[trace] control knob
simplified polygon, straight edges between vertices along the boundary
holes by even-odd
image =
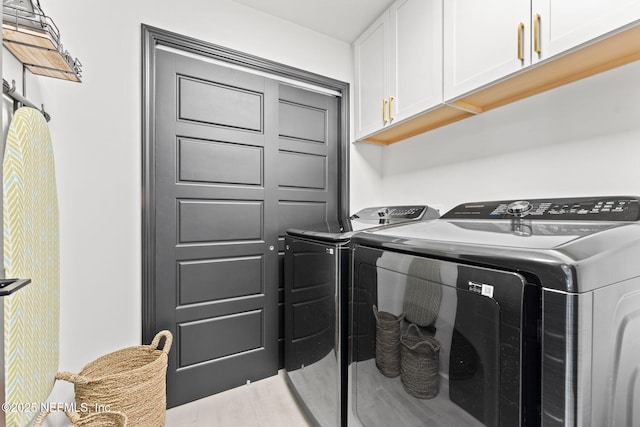
[[[384,209],[380,209],[377,213],[378,216],[382,218],[382,217],[386,217],[388,215],[389,211],[387,208],[382,208]]]
[[[532,204],[527,201],[516,201],[511,203],[507,207],[507,212],[515,216],[521,216],[528,212],[532,209]]]

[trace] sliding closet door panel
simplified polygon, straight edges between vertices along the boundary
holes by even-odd
[[[162,49],[156,49],[155,62],[153,154],[154,212],[155,329],[168,329],[174,333],[174,346],[170,353],[167,380],[168,405],[172,407],[275,374],[284,364],[284,236],[289,227],[306,228],[321,224],[335,228],[338,222],[339,202],[339,98],[279,83],[275,80]]]
[[[175,335],[174,347],[170,354],[168,381],[168,403],[173,406],[276,374],[278,367],[278,255],[274,248],[278,241],[277,171],[273,167],[278,160],[278,85],[265,78],[160,50],[156,57],[156,177],[156,271],[157,327],[171,330]]]
[[[323,225],[334,229],[338,221],[338,187],[339,183],[338,170],[338,99],[334,97],[291,86],[281,85],[279,92],[279,131],[278,158],[281,165],[279,169],[278,184],[280,249],[283,250],[284,234],[289,227],[302,228]]]
[[[338,101],[336,97],[286,85],[280,85],[279,96],[278,161],[279,162],[278,183],[279,220],[278,224],[280,264],[280,296],[281,312],[284,313],[284,298],[292,298],[293,295],[284,295],[284,237],[288,228],[296,228],[300,229],[324,227],[328,231],[338,229],[338,215],[339,185]],[[283,323],[280,332],[281,355],[284,355],[285,328],[290,326]]]

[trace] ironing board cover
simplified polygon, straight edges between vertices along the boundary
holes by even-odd
[[[46,401],[52,389],[58,367],[59,343],[59,224],[54,159],[48,127],[42,115],[35,109],[23,107],[16,111],[9,127],[3,162],[3,207],[4,263],[6,277],[31,278],[32,282],[24,288],[4,298],[4,344],[5,398],[11,410],[6,413],[6,425],[14,427],[26,426],[39,411],[40,407],[29,407]]]

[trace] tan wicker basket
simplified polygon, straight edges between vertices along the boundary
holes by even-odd
[[[127,427],[127,418],[125,414],[121,412],[105,412],[91,413],[82,418],[77,412],[64,411],[73,424],[68,427]],[[49,415],[50,411],[43,411],[36,419],[32,427],[40,427],[43,425],[45,418]]]
[[[167,330],[157,333],[151,344],[126,348],[103,356],[88,364],[77,374],[66,372],[59,372],[55,378],[74,383],[76,407],[84,410],[79,414],[83,418],[93,412],[120,411],[126,414],[130,427],[161,427],[165,425],[166,409],[166,372],[169,352],[172,342],[172,334]],[[159,350],[158,346],[163,336],[165,340],[163,348]]]

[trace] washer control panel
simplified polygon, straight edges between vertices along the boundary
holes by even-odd
[[[560,199],[541,199],[466,203],[456,207],[441,217],[444,219],[511,219],[526,218],[531,220],[610,221],[640,221],[640,198],[623,196],[614,196],[612,197],[572,198]]]

